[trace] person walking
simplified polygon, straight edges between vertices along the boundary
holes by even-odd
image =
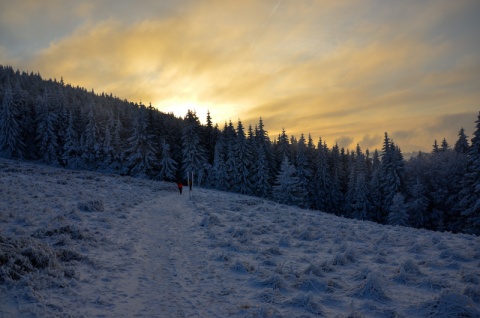
[[[177,184],[180,194],[182,194],[182,190],[183,186],[182,182],[178,182]]]

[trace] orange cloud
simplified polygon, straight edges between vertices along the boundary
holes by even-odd
[[[151,104],[165,111],[178,110],[183,117],[186,107],[195,107],[203,115],[209,107],[214,120],[222,125],[225,120],[241,118],[245,125],[254,124],[262,117],[273,138],[284,128],[290,134],[311,133],[316,142],[320,136],[331,146],[338,140],[350,141],[349,148],[362,141],[369,147],[380,147],[382,139],[375,145],[376,136],[382,136],[384,131],[414,131],[413,135],[398,133],[399,138],[413,147],[430,147],[432,137],[422,128],[435,117],[457,113],[474,113],[480,101],[480,61],[476,53],[461,48],[458,43],[435,31],[459,14],[471,9],[472,5],[440,1],[433,5],[420,4],[410,5],[399,3],[386,4],[368,0],[362,1],[230,1],[211,0],[207,1],[180,1],[174,6],[147,0],[140,9],[133,9],[118,1],[109,6],[102,2],[85,2],[71,6],[74,31],[52,39],[50,44],[28,61],[15,60],[23,68],[40,72],[45,77],[63,77],[68,82],[101,91],[112,92],[119,97]],[[65,10],[61,2],[52,1],[48,15],[52,15],[57,7]],[[24,2],[16,6],[28,6],[27,17],[31,17],[36,4]],[[0,50],[0,57],[7,60],[10,50]]]

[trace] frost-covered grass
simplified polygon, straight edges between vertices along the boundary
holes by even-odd
[[[58,169],[0,159],[0,304],[0,316],[75,316],[226,317],[480,317],[480,238],[468,235],[431,232],[412,228],[384,226],[373,223],[340,218],[331,215],[278,204],[257,198],[201,189],[195,190],[193,201],[185,193],[180,197],[173,184],[95,173]]]

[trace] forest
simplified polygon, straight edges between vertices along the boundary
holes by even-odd
[[[358,145],[355,149],[340,148],[336,145],[330,147],[320,138],[316,144],[310,135],[288,136],[285,131],[271,139],[261,118],[254,126],[245,127],[240,120],[236,123],[226,122],[223,127],[214,125],[209,113],[203,126],[194,111],[188,111],[184,118],[161,112],[152,106],[120,99],[104,92],[100,94],[53,79],[44,80],[40,74],[23,72],[0,64],[0,156],[9,159],[31,161],[68,168],[120,174],[166,181],[186,181],[187,175],[193,173],[195,184],[203,187],[272,199],[280,203],[299,206],[306,209],[318,210],[344,217],[371,221],[385,224],[480,235],[480,112],[475,120],[476,128],[470,140],[463,128],[459,128],[458,139],[451,145],[444,139],[439,143],[434,139],[431,153],[421,153],[405,161],[400,148],[385,132],[382,149],[370,151]]]

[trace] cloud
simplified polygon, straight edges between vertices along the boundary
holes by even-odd
[[[348,148],[352,146],[353,146],[354,137],[345,136],[341,136],[335,140],[335,143],[341,148]]]
[[[382,144],[383,138],[384,137],[379,134],[377,134],[372,136],[368,134],[367,134],[359,141],[359,145],[364,149],[369,149],[382,148],[378,147],[378,146]]]
[[[222,125],[225,120],[240,118],[246,124],[256,124],[261,116],[272,136],[276,136],[284,127],[290,135],[311,134],[314,139],[320,137],[331,145],[337,140],[345,147],[360,143],[363,149],[382,145],[375,139],[387,130],[402,148],[429,147],[431,135],[445,133],[452,135],[452,129],[441,128],[450,123],[441,120],[442,116],[471,113],[480,105],[480,58],[474,49],[478,34],[466,27],[479,22],[468,16],[466,21],[457,19],[480,7],[470,4],[439,0],[434,4],[406,5],[400,2],[388,3],[370,0],[358,1],[231,1],[144,1],[134,7],[127,1],[89,1],[68,4],[53,0],[41,8],[35,1],[13,1],[7,13],[0,13],[0,47],[9,48],[0,51],[1,60],[15,62],[15,67],[39,72],[45,77],[63,77],[66,82],[110,93],[134,101],[150,102],[164,111],[185,111],[185,107],[209,108],[213,119]],[[24,51],[32,37],[38,38],[31,55],[12,60],[14,50]],[[466,126],[467,116],[459,115],[454,122]],[[25,14],[18,21],[10,17],[8,12]],[[461,31],[450,37],[450,25]],[[38,10],[38,19],[32,19]]]
[[[432,137],[435,136],[432,143],[434,139],[441,140],[446,137],[448,141],[452,145],[458,140],[454,137],[458,137],[458,133],[463,126],[466,134],[472,136],[475,130],[475,122],[478,116],[478,112],[464,112],[466,113],[449,114],[441,115],[433,118],[432,122],[423,129],[424,132]]]

